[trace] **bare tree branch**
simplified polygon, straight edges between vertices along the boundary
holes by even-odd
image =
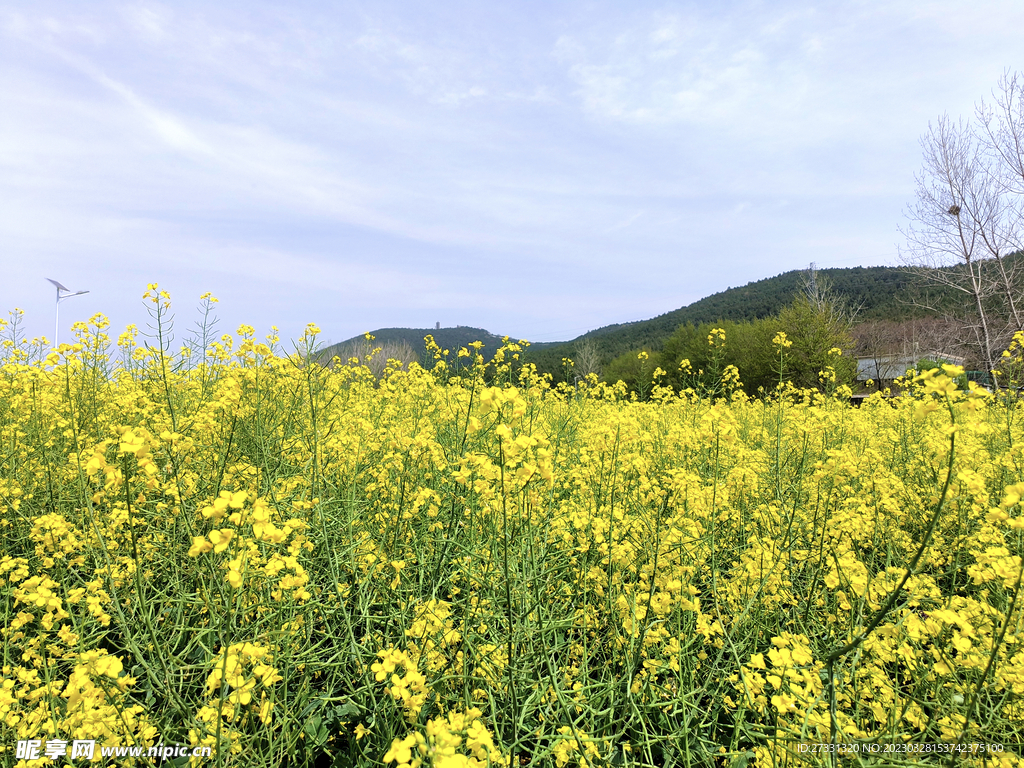
[[[994,367],[997,351],[1013,330],[1020,330],[1022,317],[1016,296],[1019,283],[1016,260],[1009,264],[1006,256],[1014,250],[1019,222],[1019,197],[1007,182],[1012,176],[1002,158],[1012,143],[1014,128],[1000,128],[1000,119],[982,104],[978,110],[978,121],[983,129],[976,130],[963,120],[954,121],[944,114],[930,127],[921,140],[924,167],[916,177],[916,197],[905,212],[909,223],[901,229],[907,244],[900,254],[902,260],[928,279],[967,294],[970,319],[965,324],[980,351],[983,364],[990,370]],[[1017,93],[1013,88],[1003,102],[1011,116]]]

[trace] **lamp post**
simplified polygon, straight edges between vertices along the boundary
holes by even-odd
[[[58,345],[59,321],[59,305],[62,300],[87,293],[90,291],[81,291],[73,292],[54,279],[47,278],[48,281],[55,286],[57,290],[55,308],[55,324],[54,347],[56,349]]]

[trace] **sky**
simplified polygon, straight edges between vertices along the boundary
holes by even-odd
[[[603,325],[650,318],[719,291],[816,263],[819,268],[898,264],[901,225],[921,164],[920,137],[940,114],[970,116],[1006,71],[1019,71],[1024,8],[1020,0],[773,2],[389,2],[68,2],[0,0],[0,316],[20,307],[27,335],[53,337],[55,293],[45,277],[89,293],[60,304],[60,341],[70,341],[70,324],[102,311],[116,333],[132,322],[147,331],[143,293],[151,282],[172,294],[176,337],[184,339],[198,318],[199,295],[213,292],[223,333],[245,323],[292,340],[312,321],[334,342],[380,327],[473,326],[534,341],[566,340]]]

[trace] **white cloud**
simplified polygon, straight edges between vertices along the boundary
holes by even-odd
[[[144,119],[154,134],[166,143],[169,147],[182,152],[212,155],[214,150],[179,118],[154,107],[141,98],[129,87],[88,66],[80,65],[83,71],[87,71],[94,80],[119,96]]]
[[[172,15],[170,9],[165,6],[151,3],[130,5],[123,8],[122,12],[129,26],[149,44],[160,44],[169,42],[172,38],[170,30]]]

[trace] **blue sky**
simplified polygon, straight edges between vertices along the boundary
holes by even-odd
[[[0,6],[0,312],[22,307],[29,335],[53,335],[53,293],[46,276],[91,293],[61,304],[62,341],[72,321],[103,311],[117,329],[146,320],[140,294],[151,281],[172,292],[180,333],[193,322],[199,294],[217,295],[223,332],[243,322],[293,338],[312,320],[334,341],[382,326],[471,325],[536,341],[570,339],[594,327],[655,316],[721,290],[816,262],[820,267],[896,264],[900,225],[921,163],[919,137],[938,114],[969,115],[1006,69],[1019,70],[1024,4],[1017,2],[458,2],[276,3],[260,2],[8,2]]]

